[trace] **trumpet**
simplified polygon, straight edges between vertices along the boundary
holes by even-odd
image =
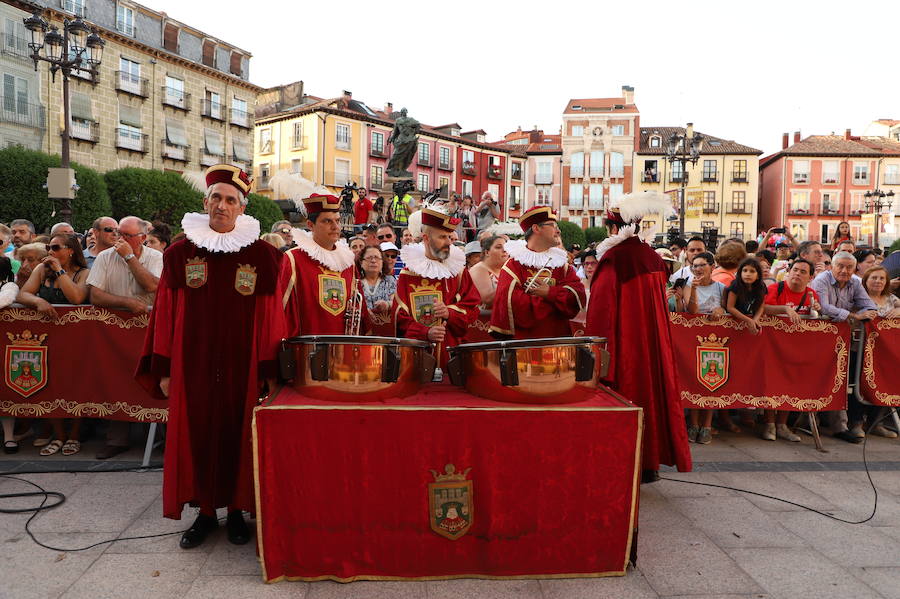
[[[362,302],[365,300],[359,287],[359,280],[353,277],[353,290],[345,310],[345,335],[354,336],[359,336],[362,314]]]
[[[554,257],[550,257],[547,261],[544,266],[536,272],[529,278],[524,287],[524,293],[530,293],[538,286],[540,278],[546,278],[552,275],[552,271],[549,267]]]

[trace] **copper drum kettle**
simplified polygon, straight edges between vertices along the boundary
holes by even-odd
[[[566,338],[544,338],[463,344],[448,348],[451,357],[446,368],[452,383],[466,388],[469,392],[488,399],[516,403],[557,404],[580,402],[594,394],[601,379],[606,376],[609,364],[609,353],[605,350],[606,339],[598,337],[570,337]]]
[[[436,363],[429,343],[416,340],[386,337],[331,335],[293,337],[283,341],[280,363],[282,377],[292,381],[291,386],[301,394],[314,398],[332,401],[363,402],[381,401],[388,398],[408,396],[417,393],[422,384],[431,382]]]

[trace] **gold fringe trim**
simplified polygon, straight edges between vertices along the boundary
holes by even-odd
[[[35,321],[60,325],[71,324],[84,321],[96,321],[123,329],[146,328],[149,322],[149,315],[145,314],[125,319],[105,309],[94,306],[86,306],[63,312],[58,320],[54,320],[33,310],[25,308],[8,308],[0,311],[0,321],[6,322],[29,321]]]
[[[60,409],[73,417],[107,418],[118,413],[123,414],[138,422],[168,422],[168,408],[149,408],[124,402],[84,403],[62,399],[32,403],[15,403],[9,400],[0,401],[0,413],[16,417],[42,417]]]

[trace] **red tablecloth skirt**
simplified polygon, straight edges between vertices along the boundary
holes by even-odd
[[[477,398],[448,385],[432,385],[416,396],[369,404],[332,403],[313,400],[287,388],[254,412],[254,442],[259,552],[265,580],[359,580],[532,577],[623,576],[629,559],[636,522],[642,410],[611,393],[601,392],[579,404],[546,406],[503,404]],[[438,481],[436,477],[446,475],[448,463],[461,480]],[[441,503],[441,493],[448,493],[460,501]]]

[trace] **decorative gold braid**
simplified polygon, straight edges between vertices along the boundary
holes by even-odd
[[[484,322],[480,319],[475,319],[469,326],[469,328],[473,328],[485,332],[490,332],[490,322]]]
[[[873,331],[867,336],[864,352],[863,372],[864,372],[866,382],[874,391],[876,387],[874,365],[874,348],[875,342],[879,336],[878,331]]]
[[[875,344],[880,335],[878,331],[873,331],[867,336],[864,352],[863,372],[865,376],[865,380],[871,390],[874,392],[876,401],[885,406],[900,407],[900,395],[878,391],[875,378],[874,358]],[[900,319],[882,319],[877,323],[876,328],[880,331],[894,329],[900,329]]]
[[[832,389],[832,393],[838,393],[842,388],[845,388],[845,380],[847,368],[848,352],[846,343],[842,337],[838,335],[835,347],[835,352],[837,356],[835,383]]]
[[[24,308],[8,308],[0,311],[0,321],[8,322],[25,321],[35,321],[60,325],[69,324],[84,321],[97,321],[109,325],[117,326],[122,329],[141,328],[146,328],[149,322],[149,315],[144,314],[125,319],[103,308],[92,306],[83,306],[62,314],[59,320],[54,321],[48,317],[33,310]]]
[[[51,401],[44,401],[36,403],[25,403],[17,404],[10,400],[0,401],[0,412],[16,417],[42,417],[57,410],[61,410],[75,417],[93,417],[106,418],[120,412],[140,422],[168,422],[168,408],[146,408],[142,406],[129,404],[125,402],[103,403],[82,403],[60,399]]]
[[[827,332],[837,334],[839,329],[829,321],[815,319],[803,320],[795,324],[786,319],[775,316],[761,316],[760,325],[771,327],[785,332],[792,333],[804,331],[811,332]],[[727,316],[714,317],[710,315],[703,315],[697,318],[686,318],[683,313],[669,312],[670,323],[689,328],[707,326],[723,327],[729,329],[744,330],[748,327],[745,322]],[[896,326],[900,329],[900,320]]]
[[[785,395],[767,396],[755,396],[736,393],[718,397],[695,394],[682,390],[681,395],[682,401],[687,401],[701,408],[725,408],[737,403],[743,403],[757,408],[776,409],[780,408],[786,404],[791,406],[800,411],[816,411],[824,409],[829,403],[829,397],[814,399],[804,399]]]
[[[884,319],[880,320],[876,326],[880,330],[896,329],[900,329],[900,319],[896,318],[892,318],[890,319]]]
[[[886,406],[900,407],[900,395],[894,395],[876,391],[875,395],[877,400],[882,404]]]

